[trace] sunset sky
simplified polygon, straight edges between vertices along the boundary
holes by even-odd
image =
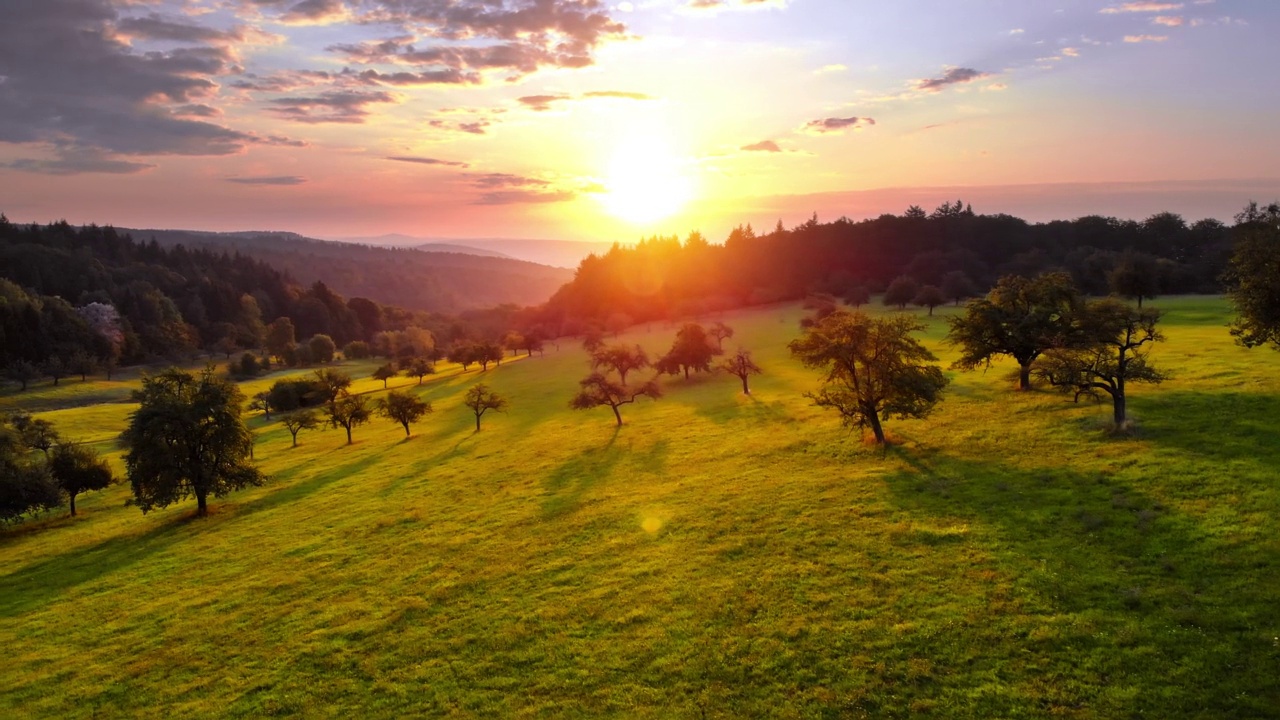
[[[643,235],[701,230],[717,241],[734,225],[870,216],[962,197],[979,212],[1007,212],[1038,221],[1097,213],[1139,218],[1160,210],[1227,219],[1247,201],[1280,198],[1280,42],[1280,3],[1265,0],[1158,2],[955,0],[276,0],[0,0],[0,210],[15,220],[220,230],[278,229],[327,238],[401,233],[436,238],[498,237],[633,241]]]

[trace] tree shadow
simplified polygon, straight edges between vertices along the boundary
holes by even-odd
[[[1154,390],[1130,401],[1140,436],[1153,442],[1223,462],[1247,462],[1274,469],[1280,467],[1280,395],[1243,392],[1196,392],[1192,391],[1162,392]]]
[[[643,452],[634,452],[630,447],[616,442],[623,429],[615,427],[607,443],[599,448],[589,449],[566,461],[546,478],[544,485],[545,490],[541,505],[541,517],[547,520],[567,515],[582,506],[584,496],[608,477],[621,462],[628,461],[643,467],[646,472],[660,473],[666,462],[668,443],[664,440],[658,441]]]

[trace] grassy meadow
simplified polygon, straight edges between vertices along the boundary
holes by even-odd
[[[587,370],[586,354],[571,341],[482,372],[446,365],[425,381],[392,379],[435,405],[406,440],[402,427],[380,417],[355,429],[351,447],[340,428],[301,432],[297,449],[280,422],[250,415],[266,485],[210,501],[210,517],[194,520],[195,500],[145,515],[128,506],[128,484],[80,496],[75,520],[62,511],[0,531],[0,717],[621,717],[1280,718],[1280,352],[1237,348],[1225,330],[1230,308],[1221,298],[1161,298],[1165,333],[1152,358],[1175,377],[1161,386],[1131,387],[1132,435],[1109,434],[1110,407],[1046,391],[1016,393],[1013,363],[958,374],[931,419],[885,423],[895,446],[882,453],[801,396],[820,379],[787,356],[802,310],[794,305],[730,312],[723,317],[764,370],[745,397],[733,376],[662,379],[665,398],[625,406],[620,430],[607,408],[572,412],[567,403]],[[51,420],[66,438],[92,442],[122,470],[115,439],[126,423],[136,374],[113,381],[73,379],[0,395],[0,412],[25,407]],[[479,380],[511,399],[509,413],[485,415],[479,434],[461,396]],[[675,326],[637,325],[621,338],[660,353],[671,343]],[[947,365],[956,353],[941,343],[950,307],[927,320],[927,341]],[[346,362],[357,391],[380,395],[373,362]],[[249,396],[290,373],[280,372],[243,385]]]

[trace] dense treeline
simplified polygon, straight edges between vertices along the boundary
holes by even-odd
[[[1220,279],[1232,249],[1232,229],[1213,218],[1188,224],[1177,214],[1160,213],[1141,222],[1094,216],[1035,225],[1009,215],[979,215],[959,201],[945,203],[930,214],[915,205],[900,216],[888,215],[858,222],[845,218],[822,224],[815,218],[797,227],[758,235],[750,226],[734,228],[723,245],[713,245],[695,231],[682,244],[677,237],[656,237],[583,260],[573,281],[559,290],[542,311],[539,321],[550,326],[606,325],[611,315],[622,314],[636,322],[694,314],[707,310],[800,298],[817,291],[851,300],[888,289],[899,278],[912,290],[901,304],[910,303],[927,288],[922,301],[932,306],[940,296],[952,302],[973,295],[1005,275],[1033,276],[1043,272],[1066,270],[1084,293],[1098,295],[1116,292],[1138,298],[1156,295],[1221,291]]]

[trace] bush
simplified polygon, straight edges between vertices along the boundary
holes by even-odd
[[[370,346],[365,341],[353,341],[344,346],[343,351],[344,358],[356,360],[369,358],[371,354]]]
[[[286,412],[291,412],[300,408],[317,406],[323,403],[314,381],[299,379],[280,380],[273,384],[268,393],[268,401],[273,411]]]
[[[309,340],[307,345],[313,362],[324,364],[332,362],[335,356],[337,348],[332,338],[327,335],[321,334],[316,334]]]

